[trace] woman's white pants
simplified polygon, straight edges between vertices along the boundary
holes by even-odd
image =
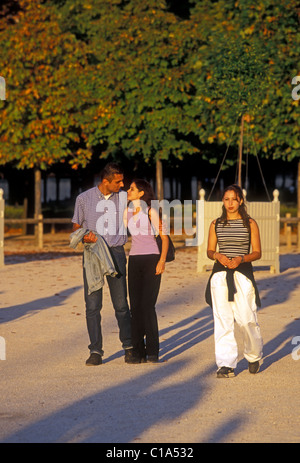
[[[263,343],[257,319],[257,310],[255,300],[255,291],[252,282],[245,276],[236,270],[234,273],[234,283],[237,291],[234,295],[234,301],[228,301],[228,288],[226,278],[226,271],[214,273],[211,279],[211,290],[214,319],[214,326],[215,348],[216,362],[218,367],[224,366],[234,368],[236,367],[238,358],[238,348],[234,333],[234,321],[236,321],[242,332],[244,343],[244,355],[248,362],[254,362],[262,359],[262,353]]]

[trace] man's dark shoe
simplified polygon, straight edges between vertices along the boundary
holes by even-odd
[[[235,376],[234,369],[232,368],[223,366],[217,370],[217,378],[228,378],[233,377]]]
[[[159,359],[158,361],[158,356],[156,355],[148,355],[147,358],[147,363],[158,363]]]
[[[255,361],[257,362],[248,362],[248,367],[249,371],[251,374],[255,374],[259,371],[260,365],[259,366],[259,361]]]
[[[102,356],[100,354],[96,353],[91,353],[90,357],[86,360],[86,365],[89,366],[96,366],[102,364]]]
[[[134,354],[133,348],[128,348],[130,349],[125,349],[125,358],[124,356],[125,363],[133,364],[140,363],[140,359],[136,356]]]
[[[133,355],[133,357],[128,360],[127,363],[132,364],[140,364],[141,362],[141,358]]]

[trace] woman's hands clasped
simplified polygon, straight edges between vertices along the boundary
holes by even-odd
[[[228,268],[230,269],[234,269],[238,267],[240,265],[242,261],[242,257],[240,256],[239,256],[232,258],[231,259],[224,255],[219,253],[215,253],[215,257],[223,266]]]

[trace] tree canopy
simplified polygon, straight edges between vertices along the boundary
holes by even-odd
[[[91,61],[90,70],[94,87],[93,91],[94,101],[87,109],[86,126],[89,132],[88,139],[89,146],[102,145],[102,155],[115,154],[121,151],[131,158],[142,159],[147,162],[153,159],[167,159],[171,156],[182,158],[186,154],[197,151],[187,136],[196,130],[194,115],[190,110],[195,91],[193,83],[193,70],[190,64],[191,55],[197,50],[197,41],[191,40],[194,28],[191,23],[179,19],[167,9],[165,2],[156,0],[150,0],[146,2],[122,2],[118,0],[111,1],[89,1],[89,8],[80,1],[66,1],[61,11],[62,27],[72,30],[78,38],[86,42],[91,53]]]
[[[44,169],[56,162],[69,162],[73,168],[86,165],[94,153],[104,157],[122,152],[131,159],[149,163],[159,159],[172,160],[196,153],[212,162],[218,161],[204,146],[220,146],[228,142],[238,117],[244,113],[257,150],[266,156],[292,159],[299,156],[299,131],[300,119],[299,102],[291,98],[291,79],[300,73],[298,51],[300,46],[299,13],[296,0],[260,0],[256,2],[248,0],[204,0],[191,3],[190,14],[180,18],[169,8],[170,3],[163,0],[149,0],[142,2],[131,0],[53,0],[40,1],[18,0],[19,9],[12,16],[0,15],[0,44],[2,55],[2,67],[0,73],[6,80],[7,99],[0,102],[0,164],[13,163],[20,168],[35,166]],[[237,146],[238,134],[232,142]]]
[[[300,44],[300,12],[296,1],[262,0],[255,2],[248,0],[217,1],[205,0],[196,3],[191,20],[199,24],[199,32],[205,42],[197,56],[195,66],[199,73],[197,87],[199,99],[205,102],[204,119],[211,122],[204,132],[211,143],[220,143],[229,139],[236,119],[244,114],[251,130],[256,149],[266,156],[291,160],[295,157],[299,157],[299,125],[300,121],[299,102],[291,99],[291,81],[294,75],[300,74],[299,50]],[[235,138],[235,144],[238,144],[238,132]]]

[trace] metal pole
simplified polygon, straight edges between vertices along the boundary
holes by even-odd
[[[240,136],[239,151],[238,171],[238,184],[242,189],[242,160],[243,144],[243,140],[244,122],[244,115],[242,115],[241,122]]]

